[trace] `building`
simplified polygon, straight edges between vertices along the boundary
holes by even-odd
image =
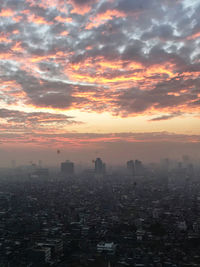
[[[60,239],[48,239],[44,242],[37,242],[37,246],[43,248],[50,248],[51,252],[51,256],[54,258],[58,258],[62,256],[63,252],[63,241]]]
[[[131,160],[127,162],[127,166],[128,174],[133,176],[135,172],[134,162],[135,161]]]
[[[104,252],[105,252],[112,255],[115,253],[116,248],[116,244],[112,243],[114,242],[109,243],[103,242],[99,242],[101,243],[97,244],[97,252],[101,253]]]
[[[61,163],[61,173],[64,175],[73,175],[74,173],[74,163],[68,160],[66,161]]]
[[[34,262],[34,266],[45,266],[46,263],[50,262],[51,258],[51,249],[47,247],[37,247],[30,249],[28,253],[29,259],[30,259],[33,264]]]
[[[135,160],[135,175],[143,175],[143,172],[144,170],[142,162],[139,160]]]
[[[105,174],[106,170],[106,164],[102,162],[104,161],[101,160],[101,158],[96,158],[95,163],[94,161],[95,165],[95,174]]]
[[[49,176],[49,172],[48,168],[37,168],[35,171],[35,175],[38,175],[40,177],[48,177]]]
[[[35,164],[31,164],[33,165],[29,166],[29,177],[32,178],[48,178],[49,176],[49,172],[48,168],[37,167],[39,166]]]
[[[167,173],[169,170],[170,162],[168,158],[164,158],[166,159],[162,159],[161,162],[161,166],[163,170]]]

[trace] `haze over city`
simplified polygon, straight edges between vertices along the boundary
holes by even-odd
[[[200,266],[200,67],[200,0],[0,0],[0,267],[195,267]]]
[[[123,163],[132,158],[139,158],[145,161],[159,160],[163,157],[179,158],[186,153],[196,160],[200,158],[200,125],[199,121],[200,87],[200,21],[199,16],[200,8],[198,0],[114,0],[3,0],[0,6],[0,153],[0,167],[10,166],[11,160],[16,160],[17,164],[24,164],[41,158],[45,164],[57,164],[66,159],[88,163],[97,157],[102,157],[107,162],[114,164]],[[56,150],[60,150],[59,156]]]

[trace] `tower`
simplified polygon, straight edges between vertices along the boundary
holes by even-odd
[[[127,166],[128,174],[133,176],[135,172],[134,161],[132,160],[128,161],[127,162]]]
[[[143,169],[144,171],[143,166],[143,165],[141,161],[139,160],[135,160],[135,174],[138,175],[142,175],[143,173]]]
[[[96,158],[95,163],[94,161],[95,165],[95,174],[104,174],[106,170],[106,164],[102,162],[104,161],[101,160],[101,158]]]
[[[67,161],[61,163],[61,173],[65,175],[73,175],[74,173],[74,163],[68,160],[65,160]]]

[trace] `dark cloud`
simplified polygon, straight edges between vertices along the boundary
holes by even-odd
[[[198,83],[196,85],[196,80],[189,80],[188,79],[186,83],[183,78],[178,79],[180,80],[172,79],[167,82],[159,83],[155,88],[151,90],[147,90],[143,91],[136,88],[132,88],[121,92],[118,97],[117,104],[116,113],[121,114],[127,116],[130,114],[140,113],[149,109],[153,108],[158,110],[168,108],[175,108],[181,105],[186,105],[184,106],[192,105],[197,98],[198,100],[198,91],[196,91]],[[187,91],[187,89],[192,87],[195,89]],[[185,88],[186,92],[181,93]],[[164,118],[168,118],[167,114]]]
[[[2,109],[0,109],[0,119],[4,119],[9,124],[13,124],[13,123],[19,126],[23,126],[26,128],[34,127],[34,125],[40,126],[51,125],[55,124],[60,126],[64,126],[69,124],[78,123],[80,123],[75,121],[73,117],[68,116],[61,114],[56,114],[44,112],[24,112],[16,110]]]
[[[148,40],[152,38],[159,38],[164,41],[171,40],[173,40],[175,38],[173,34],[173,29],[171,25],[163,24],[165,25],[157,25],[153,26],[153,29],[149,32],[144,33],[141,38],[145,40]]]
[[[199,99],[199,75],[200,71],[198,43],[200,22],[198,14],[199,6],[186,6],[185,1],[131,0],[101,1],[88,0],[52,1],[51,7],[44,1],[6,0],[1,7],[2,14],[0,28],[0,62],[1,68],[0,77],[3,82],[13,81],[24,96],[19,100],[26,104],[42,107],[68,109],[72,107],[79,109],[102,112],[107,110],[113,114],[125,116],[146,112],[150,109],[158,110],[170,109],[190,109],[198,107]],[[20,102],[12,90],[7,90],[7,96],[0,95],[1,102],[8,104]],[[9,11],[14,13],[9,16],[5,15],[5,10]],[[82,94],[86,87],[89,94]],[[168,118],[169,110],[164,118]]]
[[[153,118],[150,120],[148,121],[159,121],[172,119],[178,117],[182,115],[180,112],[177,112],[167,115],[160,116]]]
[[[97,0],[72,0],[72,2],[76,4],[81,6],[84,5],[92,4],[97,2]]]
[[[1,131],[0,138],[3,140],[9,139],[19,143],[26,142],[31,142],[41,144],[41,139],[44,144],[59,145],[64,147],[66,146],[73,148],[79,147],[79,149],[90,146],[90,149],[94,149],[99,146],[101,149],[106,147],[111,148],[119,150],[126,152],[125,148],[130,148],[131,153],[133,153],[132,146],[138,144],[141,148],[141,144],[154,146],[160,144],[164,144],[168,145],[170,144],[174,145],[181,144],[194,144],[199,145],[200,141],[200,136],[198,135],[177,134],[173,133],[165,132],[127,133],[111,133],[107,134],[85,133],[74,133],[70,132],[66,133],[36,132],[28,132],[27,136],[23,136],[18,133],[6,133]],[[111,149],[109,149],[109,153],[113,153]]]
[[[154,5],[154,1],[137,0],[120,0],[118,3],[118,9],[123,11],[127,13],[131,12],[131,11],[135,12],[133,11],[140,11],[147,10],[153,7]]]

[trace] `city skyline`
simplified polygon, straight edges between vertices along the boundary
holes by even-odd
[[[116,163],[134,158],[145,160],[157,160],[162,157],[176,157],[185,154],[200,159],[200,125],[199,121],[200,85],[200,58],[199,1],[179,0],[175,1],[167,0],[83,0],[18,0],[4,0],[0,10],[0,167],[10,165],[11,160],[15,159],[21,163],[43,157],[48,164],[66,159],[89,162],[96,157],[102,157],[107,162]],[[60,149],[60,156],[55,152]]]

